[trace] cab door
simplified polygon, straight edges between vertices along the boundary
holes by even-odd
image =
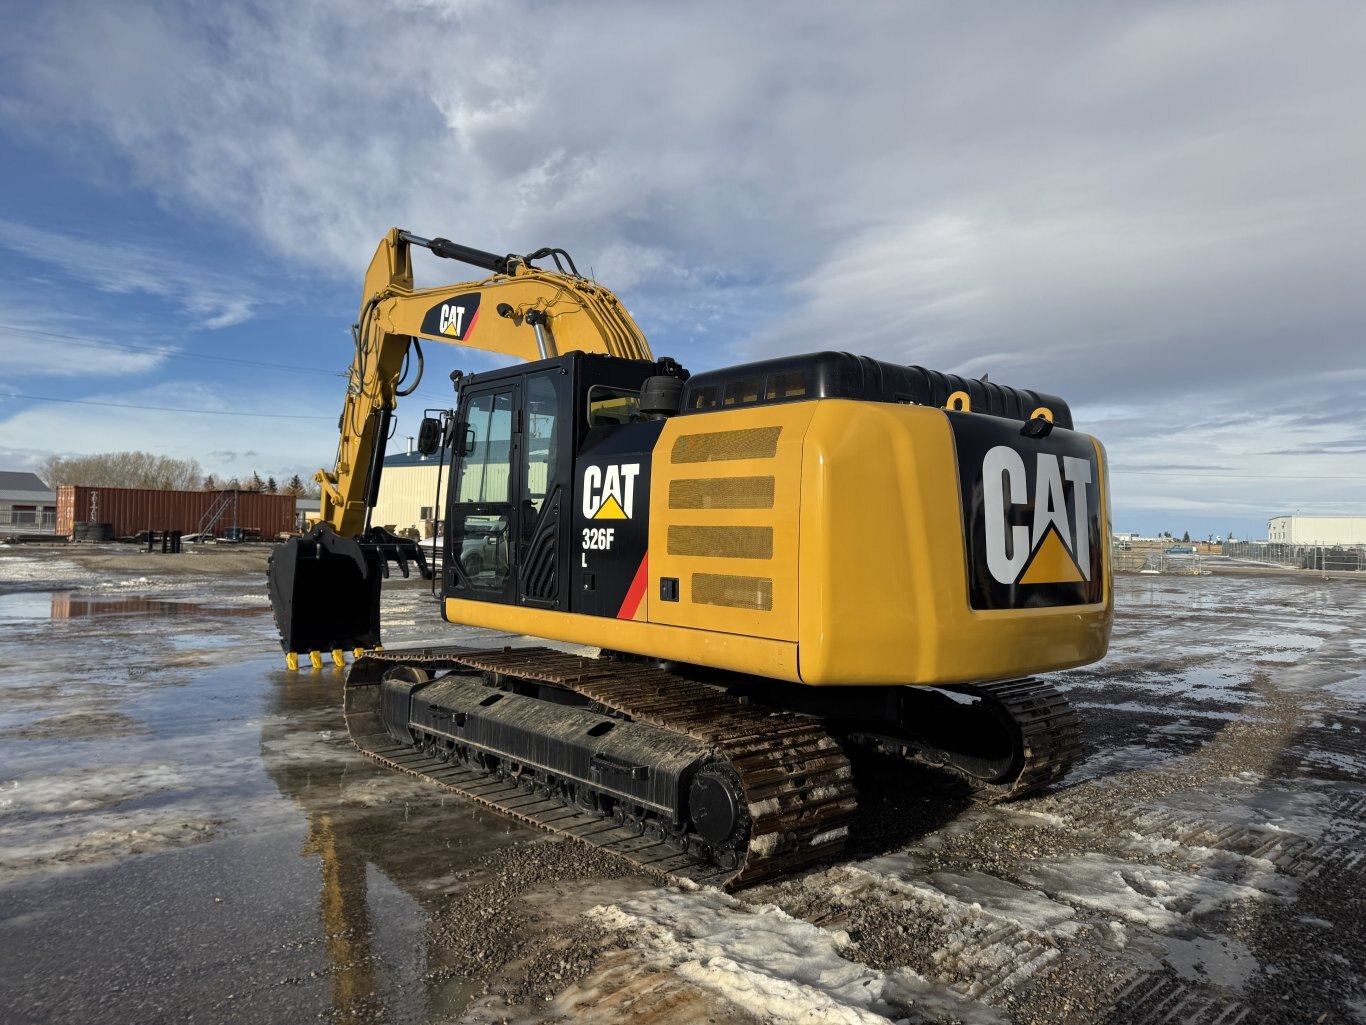
[[[462,416],[454,442],[456,454],[450,492],[446,557],[449,561],[448,583],[458,597],[507,603],[515,602],[516,580],[513,562],[516,553],[518,484],[518,436],[516,420],[520,388],[514,380],[469,390],[462,397]]]
[[[528,373],[520,382],[517,452],[515,461],[517,518],[515,553],[517,580],[516,598],[519,604],[550,609],[565,608],[567,567],[564,540],[566,525],[564,520],[573,505],[570,475],[573,446],[572,403],[570,399],[571,377],[558,367],[550,370]]]

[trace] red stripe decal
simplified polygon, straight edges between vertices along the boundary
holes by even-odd
[[[468,339],[474,328],[477,322],[480,310],[476,308],[474,313],[470,320],[469,324],[460,338],[461,341]]]
[[[616,618],[621,619],[633,619],[644,596],[648,578],[647,566],[648,562],[648,551],[643,557],[619,611]]]

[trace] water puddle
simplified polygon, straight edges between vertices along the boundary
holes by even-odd
[[[133,615],[161,618],[193,616],[232,617],[252,617],[264,615],[268,610],[262,607],[205,604],[196,602],[141,597],[125,598],[105,598],[75,595],[72,591],[0,593],[0,622],[20,620],[67,620],[99,616]]]

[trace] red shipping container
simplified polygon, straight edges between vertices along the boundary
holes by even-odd
[[[116,538],[132,537],[142,531],[180,531],[187,534],[208,530],[221,537],[233,527],[269,540],[296,530],[295,496],[266,494],[249,491],[177,491],[64,485],[57,489],[57,534],[72,537],[77,522],[110,523]]]

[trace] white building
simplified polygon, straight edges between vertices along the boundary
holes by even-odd
[[[56,494],[43,483],[35,474],[27,472],[0,471],[0,534],[47,533],[55,531],[56,513]]]
[[[403,454],[386,454],[378,498],[371,517],[371,523],[401,533],[417,532],[419,538],[429,538],[435,529],[436,507],[445,501],[438,503],[437,492],[440,461],[437,455],[428,457],[412,452]],[[443,492],[449,479],[450,468],[448,460],[444,469],[441,485]]]
[[[1366,517],[1345,517],[1286,515],[1271,518],[1268,522],[1268,533],[1267,538],[1269,542],[1297,545],[1346,546],[1366,545]]]

